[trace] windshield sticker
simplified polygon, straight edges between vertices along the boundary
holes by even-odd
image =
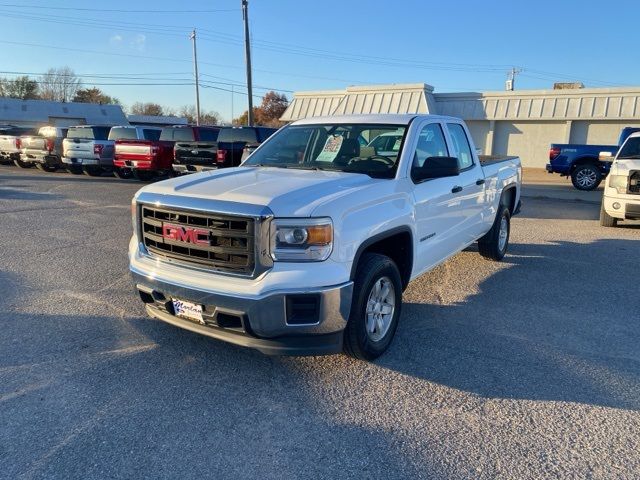
[[[316,159],[317,162],[332,162],[336,157],[342,145],[343,141],[343,136],[339,135],[333,135],[328,137],[322,150]]]

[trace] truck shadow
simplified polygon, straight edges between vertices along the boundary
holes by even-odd
[[[521,212],[516,218],[542,219],[565,220],[599,220],[600,206],[592,203],[573,201],[566,201],[558,199],[551,199],[527,197],[523,199],[523,206]]]
[[[4,187],[0,186],[0,200],[23,200],[27,201],[34,200],[58,200],[62,198],[60,195],[53,193],[41,192],[37,192],[12,188]]]
[[[405,304],[396,338],[389,353],[380,359],[379,365],[410,375],[489,398],[565,401],[627,409],[640,410],[640,325],[637,321],[640,304],[637,282],[637,263],[629,259],[637,257],[638,242],[630,240],[600,240],[590,244],[563,242],[552,244],[515,244],[510,247],[511,254],[504,260],[509,264],[482,282],[477,293],[471,293],[465,300],[448,305],[409,302]],[[598,267],[598,276],[594,278],[594,265],[608,265],[612,268]]]

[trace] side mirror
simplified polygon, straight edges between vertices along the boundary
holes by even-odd
[[[415,168],[412,172],[412,179],[417,182],[429,179],[440,178],[445,177],[458,176],[460,171],[457,157],[428,157],[421,168]]]
[[[601,151],[603,152],[599,152],[599,160],[605,162],[612,162],[614,159],[614,155],[612,152],[606,151]]]

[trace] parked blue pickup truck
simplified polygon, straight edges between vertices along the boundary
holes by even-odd
[[[581,190],[593,190],[597,188],[602,180],[609,172],[611,162],[599,161],[600,152],[610,152],[613,157],[618,149],[630,134],[639,131],[640,128],[624,127],[620,135],[618,145],[592,145],[570,144],[551,144],[549,152],[549,163],[545,166],[548,173],[558,173],[563,176],[570,176],[575,188]]]

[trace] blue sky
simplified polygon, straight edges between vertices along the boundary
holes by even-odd
[[[250,13],[255,94],[259,96],[271,88],[291,95],[291,91],[345,88],[349,85],[424,82],[433,85],[438,92],[455,91],[503,90],[507,71],[514,65],[524,70],[516,79],[516,89],[550,88],[554,81],[580,81],[591,87],[610,87],[640,84],[640,65],[626,53],[635,44],[640,7],[638,1],[542,1],[530,2],[504,1],[482,2],[473,1],[363,0],[250,0]],[[201,108],[219,111],[226,120],[246,109],[245,81],[242,19],[239,0],[144,1],[0,0],[0,71],[40,73],[49,67],[70,66],[81,76],[85,85],[95,85],[129,105],[137,101],[151,101],[175,108],[194,103],[191,43],[188,36],[192,27],[197,28],[201,79],[205,86],[201,90]],[[99,5],[111,11],[98,11]]]

